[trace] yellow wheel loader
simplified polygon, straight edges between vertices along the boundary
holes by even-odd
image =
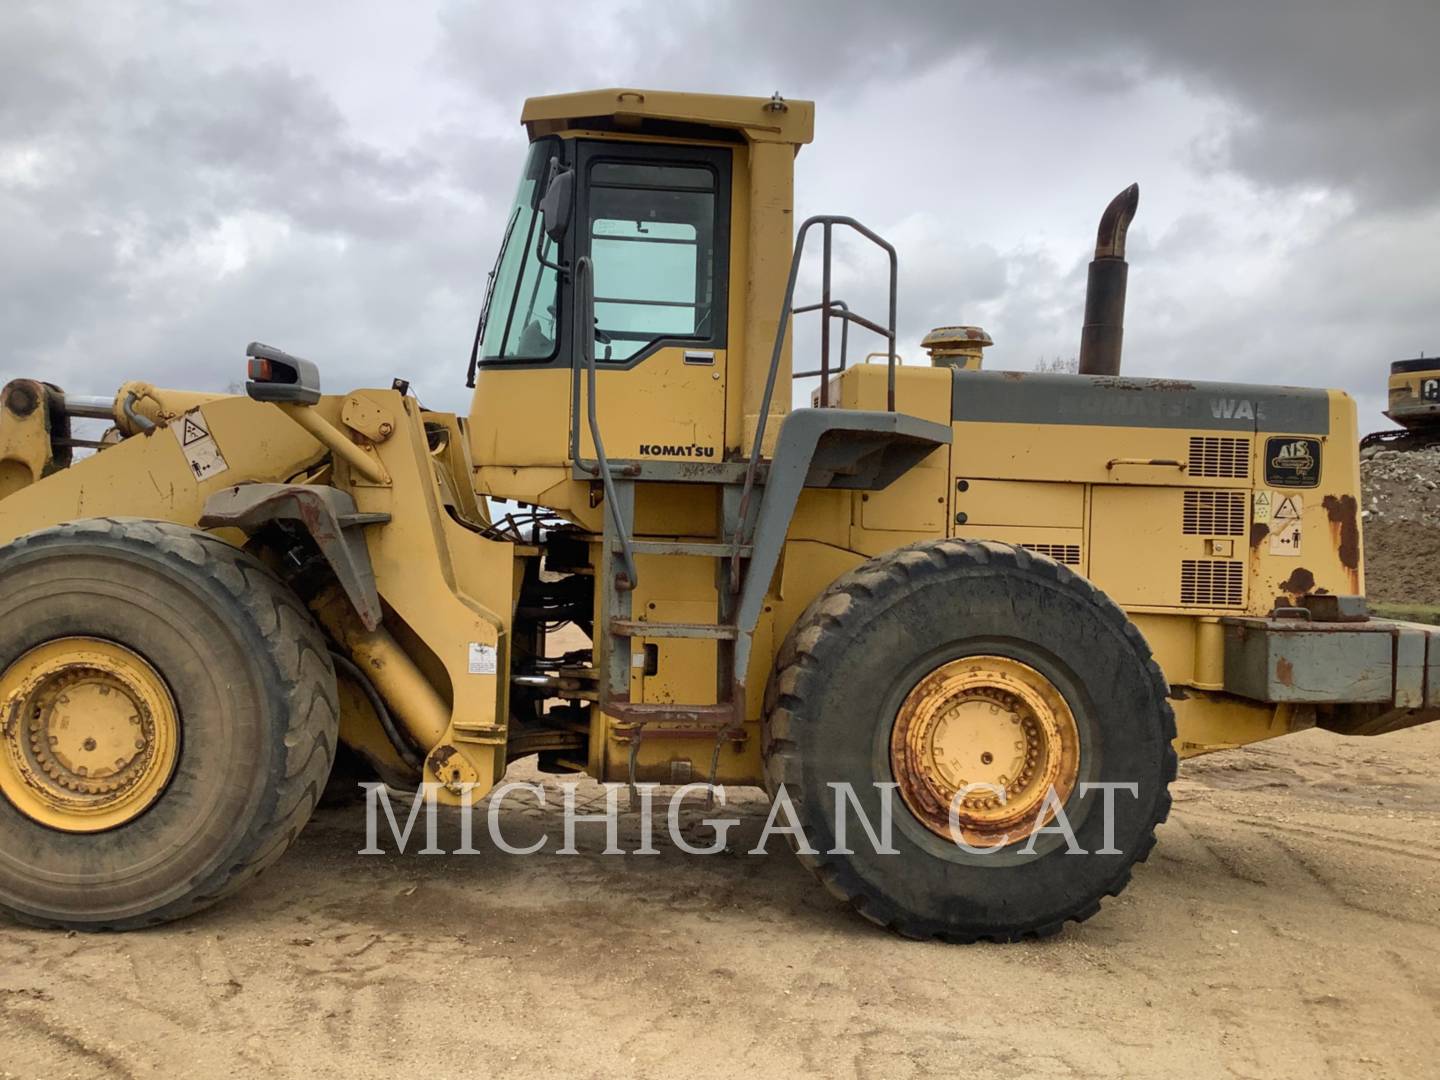
[[[447,804],[483,798],[518,757],[618,785],[762,785],[791,804],[802,863],[864,917],[914,938],[1018,940],[1088,917],[1125,886],[1167,814],[1177,759],[1317,726],[1354,736],[1383,733],[1440,716],[1440,639],[1431,628],[1369,617],[1364,600],[1355,406],[1341,391],[1121,376],[1126,234],[1139,191],[1122,191],[1101,219],[1076,375],[985,370],[978,328],[937,329],[928,365],[896,362],[896,251],[846,216],[792,221],[793,159],[813,135],[811,102],[617,89],[529,99],[521,117],[531,139],[471,353],[469,417],[426,411],[404,385],[324,393],[315,364],[252,343],[245,395],[195,394],[132,381],[101,402],[32,379],[9,382],[0,419],[0,906],[24,922],[84,929],[139,927],[187,915],[233,892],[281,854],[310,815],[341,744],[393,789],[430,785]],[[837,293],[830,256],[843,236],[873,248],[878,311]],[[792,364],[792,320],[818,319],[818,354]],[[860,844],[851,811],[892,826],[889,845]],[[850,334],[878,336],[878,363],[852,359]],[[109,421],[103,438],[80,438],[76,419]],[[796,294],[803,264],[819,283],[819,300]]]

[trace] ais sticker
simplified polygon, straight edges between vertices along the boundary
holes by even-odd
[[[1321,462],[1321,443],[1318,438],[1270,437],[1266,443],[1264,472],[1266,484],[1278,488],[1313,488],[1319,485]]]

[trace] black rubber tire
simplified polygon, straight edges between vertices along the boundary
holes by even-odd
[[[114,641],[143,656],[166,682],[179,710],[182,749],[166,790],[142,815],[120,827],[92,834],[62,832],[37,824],[0,796],[0,909],[29,924],[87,930],[129,929],[157,924],[195,913],[241,888],[281,855],[304,827],[325,785],[337,745],[338,717],[335,676],[323,635],[294,594],[260,561],[206,533],[168,523],[137,519],[91,519],[28,534],[0,550],[0,671],[40,643],[76,634]]]
[[[947,540],[920,543],[873,558],[839,579],[813,602],[787,635],[767,689],[764,746],[767,785],[773,797],[783,785],[815,854],[799,856],[827,888],[873,922],[915,939],[1010,941],[1056,933],[1068,920],[1084,921],[1127,885],[1134,864],[1147,858],[1170,807],[1169,784],[1176,774],[1175,727],[1166,683],[1141,634],[1116,605],[1085,579],[1046,557],[1000,543]],[[847,842],[855,854],[835,854],[835,794],[830,783],[850,782],[869,821],[879,824],[882,793],[873,785],[893,781],[888,744],[900,702],[919,679],[947,660],[984,653],[1012,656],[1043,672],[1064,695],[1081,729],[1081,781],[1137,783],[1138,798],[1114,792],[1115,855],[1096,854],[1103,845],[1102,793],[1072,794],[1063,808],[1086,855],[1067,854],[1063,837],[1045,835],[1028,856],[1020,852],[1027,837],[989,854],[971,854],[924,828],[897,793],[891,797],[895,854],[876,854],[850,812]]]

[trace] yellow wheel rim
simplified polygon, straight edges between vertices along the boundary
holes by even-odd
[[[160,796],[173,774],[179,751],[179,720],[173,697],[156,671],[135,652],[113,643],[87,637],[68,637],[37,646],[14,662],[0,677],[0,792],[23,814],[41,824],[64,832],[87,833],[113,828],[136,818]]]
[[[897,714],[890,745],[892,771],[903,801],[914,816],[935,834],[976,847],[991,847],[1017,841],[1053,817],[1053,809],[1045,808],[1046,794],[1052,788],[1061,807],[1074,789],[1079,769],[1079,735],[1074,715],[1062,695],[1046,677],[1032,667],[1007,657],[983,655],[946,662],[921,680],[907,696]]]

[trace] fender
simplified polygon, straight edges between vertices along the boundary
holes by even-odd
[[[936,449],[951,442],[952,432],[948,426],[894,412],[811,408],[793,410],[782,422],[764,491],[753,520],[744,522],[746,535],[753,538],[751,563],[737,607],[736,678],[743,683],[747,677],[752,640],[803,487],[883,490]]]
[[[238,485],[210,495],[197,524],[205,528],[236,528],[252,535],[267,524],[281,522],[297,525],[311,537],[366,629],[373,631],[381,624],[382,612],[375,576],[363,534],[364,526],[390,522],[389,513],[359,513],[351,495],[332,487],[317,485],[259,483]]]

